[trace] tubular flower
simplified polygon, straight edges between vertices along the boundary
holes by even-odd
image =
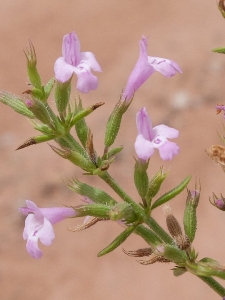
[[[160,157],[164,160],[170,160],[179,153],[179,146],[175,143],[168,141],[167,138],[177,138],[179,135],[179,131],[173,128],[169,127],[165,125],[159,125],[152,128],[152,123],[150,118],[147,113],[146,108],[142,108],[136,115],[136,123],[138,131],[138,135],[135,142],[135,150],[140,160],[147,161],[153,154],[156,147],[159,151]]]
[[[98,81],[97,77],[92,74],[91,71],[92,70],[99,72],[102,72],[101,68],[92,52],[80,52],[80,43],[77,35],[73,32],[68,34],[63,37],[62,50],[63,57],[59,57],[56,61],[54,66],[55,78],[59,81],[63,83],[69,80],[74,73],[78,76],[77,87],[78,90],[83,93],[87,93],[91,90],[97,89]]]
[[[23,238],[27,241],[26,248],[28,252],[32,257],[37,259],[42,257],[43,253],[38,246],[38,239],[40,239],[41,243],[47,246],[51,245],[53,240],[55,236],[53,227],[52,225],[65,219],[65,218],[72,217],[76,216],[76,211],[72,208],[64,207],[42,208],[38,208],[34,202],[29,200],[26,200],[27,207],[20,208],[20,210],[24,215],[28,215],[25,221],[25,226],[23,234]]]
[[[133,70],[130,75],[125,89],[122,96],[122,100],[129,102],[134,94],[143,83],[156,71],[160,72],[162,74],[166,77],[170,77],[175,76],[176,72],[183,73],[177,63],[171,60],[163,58],[155,57],[148,56],[147,51],[147,37],[143,36],[139,43],[140,49],[140,53],[139,58]]]

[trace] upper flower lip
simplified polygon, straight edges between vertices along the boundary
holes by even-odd
[[[102,72],[101,68],[92,52],[80,52],[80,42],[75,32],[72,32],[64,36],[63,41],[62,48],[62,52],[63,56],[57,59],[54,66],[55,78],[59,81],[63,83],[69,80],[74,73],[78,76],[77,89],[83,93],[87,93],[91,90],[95,90],[98,85],[98,80],[96,76],[91,73],[91,70],[98,72]]]
[[[129,102],[139,87],[156,71],[160,72],[162,74],[166,77],[170,77],[174,76],[177,72],[182,73],[182,72],[178,64],[172,60],[166,59],[167,58],[154,57],[148,56],[147,49],[147,37],[143,36],[139,43],[140,51],[139,58],[133,70],[130,75],[125,89],[122,96],[122,100]]]

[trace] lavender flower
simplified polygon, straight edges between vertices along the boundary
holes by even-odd
[[[179,131],[173,128],[169,127],[165,125],[159,125],[152,128],[152,123],[150,118],[147,113],[146,108],[142,108],[136,115],[136,122],[138,130],[138,135],[135,142],[135,149],[138,157],[142,160],[146,161],[152,156],[154,152],[154,148],[159,150],[160,157],[164,160],[170,160],[179,153],[179,148],[177,144],[169,141],[168,142],[167,138],[177,138],[179,135]]]
[[[156,71],[160,72],[166,77],[170,77],[175,76],[176,72],[183,73],[177,63],[171,60],[163,58],[155,57],[148,56],[147,51],[147,37],[143,36],[139,43],[140,47],[140,55],[138,60],[128,80],[126,87],[122,96],[122,100],[129,102],[133,96],[133,95],[142,84]]]
[[[42,208],[38,208],[34,202],[29,200],[26,200],[27,207],[23,207],[19,209],[24,215],[28,215],[25,221],[25,226],[23,234],[23,238],[27,241],[26,248],[28,252],[32,257],[37,259],[42,257],[43,253],[38,246],[38,239],[40,239],[41,243],[47,246],[51,245],[53,240],[55,236],[54,231],[52,225],[65,219],[65,218],[72,217],[76,216],[76,211],[72,208],[64,207]]]
[[[98,78],[91,73],[91,69],[98,72],[101,72],[101,68],[96,59],[93,53],[89,52],[80,52],[80,43],[78,38],[74,31],[64,36],[63,41],[62,47],[62,51],[63,57],[59,57],[56,61],[54,66],[55,78],[59,81],[63,83],[69,80],[74,73],[78,76],[77,87],[78,90],[83,93],[87,93],[91,90],[97,89],[98,83]]]

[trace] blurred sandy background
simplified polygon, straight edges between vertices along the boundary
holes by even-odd
[[[123,120],[123,127],[116,141],[117,145],[125,144],[125,149],[117,158],[110,171],[120,183],[122,187],[139,201],[132,179],[133,175],[134,153],[133,144],[136,138],[135,115],[145,105],[155,125],[165,123],[180,130],[180,137],[177,141],[181,148],[180,155],[168,163],[163,164],[167,170],[171,165],[170,175],[163,186],[163,193],[178,184],[187,175],[194,175],[188,188],[194,188],[195,179],[200,178],[202,185],[202,196],[198,211],[198,229],[194,246],[199,252],[199,258],[209,256],[225,264],[224,213],[212,207],[207,200],[213,191],[217,194],[224,193],[224,175],[221,169],[206,156],[205,150],[209,145],[219,143],[216,131],[222,132],[222,115],[216,117],[214,105],[219,102],[224,103],[225,83],[225,55],[212,53],[211,49],[225,45],[225,21],[219,13],[215,0],[177,0],[169,1],[157,0],[71,1],[54,1],[0,0],[0,88],[18,94],[27,89],[27,81],[25,65],[25,57],[22,50],[26,48],[28,37],[32,40],[37,53],[39,70],[45,82],[53,76],[53,66],[57,57],[61,56],[62,36],[74,30],[80,38],[82,51],[93,51],[104,72],[99,75],[99,89],[82,97],[85,106],[101,101],[106,101],[105,105],[88,117],[87,121],[93,131],[95,146],[99,153],[103,152],[104,128],[110,112],[113,108],[139,55],[138,43],[142,34],[149,36],[149,55],[170,58],[179,64],[183,72],[170,79],[165,78],[160,74],[155,73],[136,94],[135,99]],[[112,241],[122,231],[118,225],[106,222],[99,223],[89,230],[78,233],[69,232],[65,227],[75,225],[82,221],[67,220],[55,226],[56,237],[51,247],[40,246],[44,253],[42,260],[32,259],[25,250],[25,242],[22,238],[24,219],[17,209],[24,205],[26,199],[34,200],[39,206],[58,206],[62,204],[80,204],[79,197],[65,186],[63,179],[76,176],[81,180],[102,188],[106,186],[96,178],[82,177],[82,172],[52,152],[47,144],[34,146],[15,152],[16,148],[35,133],[28,121],[4,105],[0,106],[0,300],[38,300],[103,299],[112,300],[119,299],[164,300],[193,299],[215,300],[220,298],[197,278],[188,274],[175,278],[170,270],[174,265],[157,264],[150,266],[141,266],[133,259],[124,255],[120,247],[115,251],[101,258],[96,257],[97,253]],[[181,222],[186,196],[186,191],[170,203],[174,213]],[[128,250],[133,250],[147,245],[138,237],[132,235],[123,246]],[[149,171],[150,176],[158,169],[162,162],[157,153],[152,159]],[[165,227],[165,220],[161,209],[157,209],[153,215]],[[75,76],[73,82],[74,88],[77,82]]]

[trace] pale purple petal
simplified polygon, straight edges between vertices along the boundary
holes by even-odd
[[[30,255],[35,258],[39,258],[42,256],[42,252],[38,246],[38,239],[40,239],[40,242],[47,246],[51,245],[53,240],[55,236],[53,227],[52,225],[64,219],[69,217],[73,217],[77,215],[77,212],[73,208],[67,207],[40,208],[37,207],[35,203],[29,200],[26,200],[27,207],[20,208],[20,210],[23,214],[28,215],[25,221],[25,225],[23,233],[23,238],[27,239],[27,243],[26,248]]]
[[[166,142],[159,148],[159,152],[160,156],[163,160],[170,160],[176,155],[179,153],[179,147],[176,143],[168,141]]]
[[[154,148],[152,143],[144,138],[141,134],[139,134],[136,139],[135,144],[135,150],[139,159],[146,161],[152,156],[154,152]]]
[[[161,125],[155,126],[153,129],[154,135],[162,135],[167,138],[177,138],[179,135],[179,131],[173,128],[167,126],[163,124]]]
[[[68,34],[63,37],[62,50],[63,57],[66,63],[72,65],[72,66],[76,66],[80,61],[80,43],[78,37],[74,32]]]
[[[54,207],[52,208],[40,208],[40,210],[45,218],[49,220],[52,223],[50,224],[54,224],[63,220],[66,218],[68,218],[76,216],[77,212],[72,208],[68,207]]]
[[[146,108],[144,107],[137,113],[136,118],[136,123],[138,131],[138,134],[142,134],[143,135],[145,139],[151,140],[153,136],[154,133],[152,133],[152,123],[150,118],[147,113]]]
[[[93,70],[98,72],[102,72],[102,70],[99,64],[96,59],[94,54],[91,52],[81,52],[80,61],[81,64],[84,63],[87,65]]]
[[[63,57],[61,57],[56,60],[54,67],[55,78],[59,81],[63,83],[69,80],[73,74],[75,69],[76,68],[71,65],[66,63]]]
[[[41,243],[47,246],[51,245],[53,240],[55,237],[55,235],[53,227],[49,220],[48,221],[45,217],[44,219],[44,223],[41,229],[38,231],[37,235],[39,238]]]
[[[154,68],[148,63],[147,46],[147,39],[143,36],[141,41],[139,42],[140,50],[140,55],[138,60],[133,70],[130,75],[125,89],[122,96],[122,99],[127,101],[128,102],[132,97],[136,90],[154,73]]]
[[[29,254],[34,258],[38,259],[42,257],[43,253],[39,248],[38,245],[38,237],[34,236],[32,236],[27,240],[26,247],[26,248]]]
[[[166,77],[171,77],[175,75],[177,73],[175,72],[183,73],[178,65],[178,64],[171,60],[163,58],[149,56],[148,59],[149,64],[151,64],[154,69],[159,72]]]
[[[148,56],[147,51],[147,38],[143,36],[139,43],[140,47],[140,55],[138,60],[133,70],[130,75],[125,89],[122,95],[122,100],[128,102],[129,102],[138,88],[156,71],[158,71],[164,75],[164,76],[169,77],[174,76],[177,72],[182,73],[180,68],[177,63],[171,60],[163,58],[155,57]]]
[[[98,78],[95,76],[88,70],[83,69],[82,71],[77,69],[76,72],[78,79],[77,84],[77,88],[80,92],[84,93],[88,93],[90,90],[94,90],[97,89],[98,83]]]
[[[80,43],[77,35],[73,32],[64,36],[63,41],[62,47],[63,57],[58,58],[55,63],[54,67],[55,77],[58,81],[64,83],[68,81],[72,77],[73,73],[76,73],[78,77],[77,88],[80,92],[87,93],[91,90],[97,89],[98,83],[98,78],[91,73],[91,69],[95,71],[101,72],[101,68],[96,59],[93,53],[89,52],[80,52]]]

